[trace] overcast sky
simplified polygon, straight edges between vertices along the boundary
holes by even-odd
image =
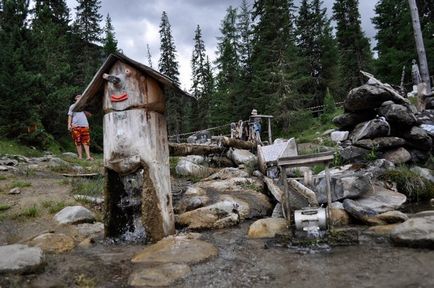
[[[178,54],[177,58],[179,65],[181,88],[189,90],[191,83],[191,70],[190,65],[193,43],[194,31],[197,25],[200,25],[208,56],[213,60],[215,56],[217,38],[220,34],[219,29],[227,8],[231,5],[236,8],[240,6],[242,0],[128,0],[124,1],[114,0],[102,0],[102,5],[100,13],[104,16],[104,21],[108,12],[110,14],[118,42],[118,46],[128,57],[147,65],[146,45],[149,44],[152,56],[153,68],[158,70],[159,48],[159,27],[162,11],[167,12],[172,29],[172,33]],[[360,0],[360,12],[362,16],[362,28],[368,37],[373,38],[375,31],[370,19],[374,16],[374,7],[377,0]],[[71,10],[71,15],[75,17],[76,0],[66,0]],[[333,0],[323,0],[330,15]],[[254,0],[248,0],[251,6]]]

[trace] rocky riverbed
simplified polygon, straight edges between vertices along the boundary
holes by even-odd
[[[332,171],[336,191],[335,220],[342,220],[328,237],[329,241],[294,241],[276,209],[277,200],[272,196],[259,173],[255,172],[253,176],[244,168],[211,169],[205,179],[172,178],[177,227],[177,235],[166,238],[155,244],[129,243],[104,239],[103,234],[101,206],[97,190],[103,186],[100,178],[83,179],[61,176],[70,174],[91,175],[101,172],[101,162],[87,163],[65,157],[59,158],[52,156],[41,159],[32,159],[15,156],[4,159],[0,183],[0,287],[154,287],[159,286],[182,287],[319,287],[433,287],[434,247],[432,238],[434,217],[430,203],[423,203],[425,212],[419,213],[419,203],[406,208],[403,196],[388,186],[378,188],[371,178],[365,180],[369,166],[354,172],[354,167]],[[372,185],[372,189],[362,190],[350,183],[365,181],[363,185]],[[349,179],[346,173],[360,175],[359,179]],[[386,209],[384,203],[388,196],[392,205]],[[347,193],[350,188],[361,194]],[[383,216],[396,210],[395,214]]]

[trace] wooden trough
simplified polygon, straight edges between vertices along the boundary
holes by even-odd
[[[185,96],[190,96],[183,91],[169,78],[152,69],[121,54],[111,54],[102,65],[85,91],[76,106],[74,111],[103,111],[105,186],[105,236],[110,237],[120,237],[127,234],[156,241],[175,232],[170,181],[169,160],[169,154],[165,113],[165,88],[169,88]]]

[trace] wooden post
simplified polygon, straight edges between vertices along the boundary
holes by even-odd
[[[329,168],[329,163],[327,162],[325,162],[326,185],[327,197],[327,208],[328,216],[327,214],[329,224],[331,227],[331,198],[331,184],[330,182],[331,180]]]
[[[271,145],[273,143],[272,140],[271,123],[271,118],[268,118],[268,129],[269,145]]]
[[[431,85],[430,81],[428,65],[421,28],[419,17],[418,9],[415,0],[408,0],[410,8],[413,26],[414,34],[418,56],[419,61],[422,80],[426,85],[427,95],[431,95]]]

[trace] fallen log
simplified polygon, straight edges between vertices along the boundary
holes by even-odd
[[[225,149],[224,147],[207,145],[192,144],[184,143],[179,144],[177,143],[169,143],[169,155],[172,156],[179,156],[196,155],[200,155],[219,154],[223,153]]]
[[[257,144],[254,142],[240,140],[223,136],[213,136],[211,140],[215,140],[222,145],[222,146],[235,148],[240,149],[244,149],[248,150],[256,148]]]

